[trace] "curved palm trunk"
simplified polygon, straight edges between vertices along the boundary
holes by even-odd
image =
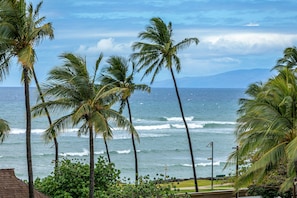
[[[31,116],[30,101],[29,86],[28,69],[24,67],[23,68],[24,88],[25,95],[25,99],[26,117],[26,144],[27,164],[28,171],[29,189],[29,196],[30,198],[34,198],[33,178],[32,158],[31,147]]]
[[[41,99],[42,103],[45,103],[45,99],[44,98],[38,81],[34,68],[32,70],[35,82],[36,85],[39,93],[39,95]],[[54,139],[55,151],[55,171],[58,167],[58,142],[56,136],[56,134],[53,134]],[[49,125],[52,125],[52,121],[48,110],[46,107],[44,109],[48,119]]]
[[[89,125],[89,142],[90,158],[90,180],[89,193],[89,197],[92,198],[94,197],[94,188],[95,184],[94,179],[94,143],[93,126],[91,125]]]
[[[293,192],[292,198],[296,198],[297,197],[296,192],[297,191],[296,188],[297,188],[296,184],[297,178],[296,179],[297,173],[297,160],[294,160],[294,164],[295,174],[296,175],[293,181],[293,185],[292,194]]]
[[[132,143],[133,147],[134,154],[135,164],[135,182],[137,185],[138,181],[138,165],[137,152],[135,142],[134,134],[131,134]],[[130,106],[128,98],[126,101],[127,103],[128,112],[129,116],[129,120],[132,125],[132,116]]]
[[[106,150],[108,161],[110,164],[111,162],[111,160],[108,147],[107,141],[105,137],[103,137]]]
[[[190,152],[192,164],[193,173],[195,185],[195,191],[198,192],[198,186],[195,167],[195,162],[193,152],[191,140],[190,134],[187,123],[185,118],[181,101],[177,85],[173,70],[174,69],[170,68],[171,75],[174,82],[175,89],[178,100],[179,106],[181,113],[182,117],[186,130],[188,141]]]

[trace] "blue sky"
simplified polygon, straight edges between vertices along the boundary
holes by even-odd
[[[239,69],[265,68],[271,69],[282,55],[284,48],[297,45],[297,0],[169,0],[52,0],[44,0],[40,16],[46,16],[48,22],[53,22],[55,39],[51,41],[47,39],[36,47],[38,59],[35,66],[38,77],[43,83],[50,69],[63,63],[59,55],[65,52],[71,52],[86,57],[88,65],[92,68],[98,55],[103,52],[105,59],[112,55],[127,57],[132,53],[131,44],[139,40],[137,36],[139,32],[143,31],[152,17],[161,17],[167,24],[170,20],[173,24],[174,40],[178,42],[187,37],[196,37],[200,40],[199,44],[179,52],[182,65],[182,70],[176,77],[206,76]],[[8,77],[4,81],[0,82],[0,86],[20,86],[21,68],[13,63]],[[168,71],[162,70],[156,80],[161,80],[170,78]],[[39,0],[28,0],[35,5]],[[106,65],[105,60],[100,65]]]

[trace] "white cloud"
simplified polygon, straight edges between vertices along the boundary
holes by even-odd
[[[285,48],[296,44],[297,40],[297,34],[288,34],[266,33],[224,33],[226,34],[214,35],[210,35],[204,36],[200,39],[202,44],[212,51],[214,50],[219,53],[226,54],[236,54],[240,55],[253,54],[266,53],[270,51],[273,51]]]
[[[85,31],[81,29],[77,29],[76,31],[70,30],[68,30],[56,31],[55,35],[56,39],[70,40],[71,39],[84,39],[108,37],[127,38],[131,38],[135,39],[137,37],[138,33],[137,31],[120,31],[116,30],[110,31],[111,30],[93,29],[88,29],[88,31],[86,33]]]
[[[105,38],[107,39],[102,39],[98,41],[96,45],[92,46],[80,45],[80,46],[77,51],[78,53],[91,54],[97,54],[101,52],[103,52],[106,54],[115,53],[120,54],[118,53],[126,54],[126,53],[131,51],[130,46],[132,45],[129,43],[116,43],[113,38]]]
[[[257,27],[261,25],[257,23],[247,23],[249,24],[245,24],[244,26],[251,27]]]
[[[240,63],[241,61],[240,60],[229,57],[218,57],[220,58],[215,58],[214,57],[213,62],[222,63]]]

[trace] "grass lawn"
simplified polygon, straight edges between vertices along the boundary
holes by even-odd
[[[192,180],[183,180],[185,181],[173,182],[171,183],[174,188],[179,189],[179,192],[195,192],[194,183],[194,181]],[[233,184],[228,182],[231,182],[229,181],[224,179],[222,180],[213,180],[213,190],[226,190],[233,189]],[[198,182],[198,187],[200,192],[212,191],[211,190],[211,180],[203,179],[199,179]]]

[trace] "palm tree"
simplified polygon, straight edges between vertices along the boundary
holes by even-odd
[[[126,88],[122,95],[121,100],[120,108],[120,112],[121,114],[123,110],[126,105],[127,105],[128,114],[130,123],[132,124],[132,116],[131,109],[129,101],[130,96],[134,93],[135,90],[138,90],[150,92],[150,87],[144,84],[134,84],[135,65],[132,61],[132,65],[131,72],[129,75],[129,67],[130,69],[128,62],[125,58],[117,56],[112,56],[106,61],[109,65],[108,67],[104,68],[102,75],[101,81],[103,84],[110,85],[114,87]],[[135,180],[137,184],[138,178],[138,166],[137,151],[135,143],[135,138],[133,133],[131,136],[134,154],[135,164]]]
[[[31,144],[31,127],[30,100],[29,84],[30,82],[30,73],[32,70],[36,59],[36,55],[34,47],[45,37],[53,38],[53,29],[51,23],[44,24],[45,17],[39,17],[39,12],[42,5],[41,1],[34,10],[32,3],[27,6],[25,0],[1,0],[0,7],[0,71],[1,79],[9,72],[9,60],[16,56],[22,67],[22,80],[24,84],[25,103],[26,111],[26,146],[29,183],[29,196],[34,198],[33,189],[33,172],[32,167]]]
[[[128,120],[127,120],[118,112],[112,109],[111,106],[117,101],[116,94],[121,93],[122,89],[118,88],[111,89],[107,86],[102,86],[95,83],[100,61],[102,60],[103,55],[101,54],[96,62],[93,78],[91,77],[88,71],[85,59],[70,53],[66,53],[60,56],[65,60],[63,65],[55,68],[50,71],[47,84],[46,84],[43,92],[45,97],[47,97],[47,101],[36,106],[33,109],[34,114],[37,115],[43,113],[45,105],[50,110],[67,110],[65,115],[62,116],[55,121],[47,131],[60,131],[71,123],[74,126],[80,125],[78,135],[82,134],[89,133],[90,166],[90,197],[94,197],[94,137],[95,133],[106,133],[110,131],[109,121],[115,121],[116,125],[128,129],[134,134],[135,130]]]
[[[277,61],[277,65],[273,68],[275,69],[278,69],[282,67],[288,67],[290,69],[295,69],[296,71],[297,63],[297,49],[294,45],[294,47],[289,47],[284,50],[284,53],[283,51],[284,56]]]
[[[2,119],[0,119],[0,142],[2,143],[5,139],[8,134],[8,133],[10,130],[10,128],[7,121]]]
[[[272,169],[278,168],[282,164],[287,164],[286,170],[288,177],[282,184],[282,190],[288,190],[291,186],[297,174],[297,157],[296,153],[297,133],[297,113],[296,109],[297,97],[297,92],[296,75],[289,67],[280,69],[278,75],[270,79],[261,86],[254,86],[253,91],[250,87],[247,91],[249,98],[241,100],[241,104],[239,112],[238,127],[236,131],[237,139],[239,146],[238,157],[244,159],[248,156],[252,158],[253,162],[246,172],[238,178],[237,187],[253,182],[258,182],[262,181],[265,175],[269,173]]]
[[[186,38],[179,42],[175,44],[172,38],[172,25],[170,21],[168,25],[166,25],[161,18],[152,18],[150,21],[150,25],[146,27],[146,31],[139,33],[139,38],[143,40],[147,40],[149,42],[135,42],[132,47],[134,51],[139,50],[139,51],[132,54],[132,58],[138,60],[139,67],[138,71],[146,69],[145,70],[143,77],[148,75],[153,72],[151,83],[153,83],[157,74],[161,71],[163,67],[169,70],[174,83],[175,90],[177,97],[180,110],[181,114],[186,130],[188,141],[191,158],[196,192],[198,192],[198,187],[196,174],[194,157],[192,147],[191,139],[190,134],[184,114],[184,113],[177,84],[174,73],[174,66],[178,73],[181,69],[181,65],[179,57],[177,56],[177,52],[182,49],[187,47],[193,43],[197,45],[199,41],[198,38]]]

